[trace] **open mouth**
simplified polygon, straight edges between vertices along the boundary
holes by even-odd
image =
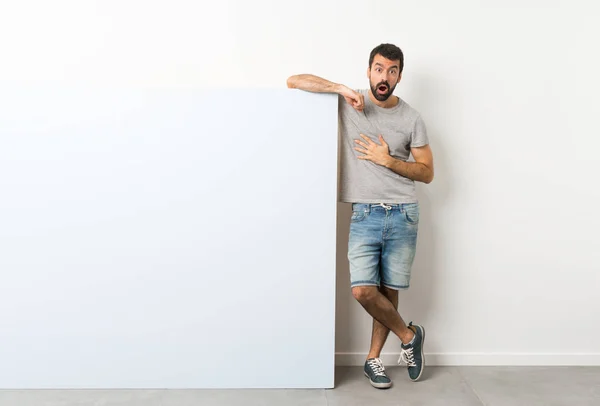
[[[383,85],[380,85],[378,88],[378,92],[383,94],[386,93],[388,89],[387,86]]]

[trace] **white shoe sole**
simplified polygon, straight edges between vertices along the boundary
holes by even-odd
[[[377,383],[372,381],[369,376],[365,371],[364,374],[368,379],[371,385],[376,388],[380,389],[384,389],[388,388],[392,386],[392,382],[388,383]]]

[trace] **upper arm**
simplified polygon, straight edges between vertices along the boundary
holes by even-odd
[[[433,155],[429,143],[429,139],[426,126],[421,116],[419,114],[415,121],[413,130],[411,134],[411,153],[415,161],[424,165],[431,171],[431,176],[433,176],[434,165],[433,164]]]
[[[433,155],[429,144],[419,147],[411,147],[411,153],[415,161],[422,164],[426,166],[431,170],[433,175],[434,168],[433,161]]]

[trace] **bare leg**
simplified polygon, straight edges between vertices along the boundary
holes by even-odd
[[[379,358],[390,331],[390,329],[386,327],[374,318],[373,321],[371,344],[370,350],[367,359],[374,358]],[[392,304],[396,310],[397,309],[398,303],[398,292],[399,291],[382,286],[378,289]]]
[[[414,335],[413,331],[407,327],[397,310],[387,297],[382,294],[376,286],[357,286],[352,288],[352,293],[355,298],[371,316],[398,336],[401,341],[405,344],[409,343],[412,339]]]

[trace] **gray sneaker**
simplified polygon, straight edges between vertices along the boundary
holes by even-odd
[[[388,388],[392,386],[392,382],[386,374],[385,369],[382,362],[380,358],[370,358],[365,362],[364,369],[364,374],[368,377],[370,382],[373,387],[381,389]]]
[[[398,364],[402,361],[407,364],[409,377],[412,381],[416,381],[421,378],[425,363],[423,348],[424,347],[425,331],[423,327],[419,325],[412,325],[412,321],[408,327],[412,329],[415,334],[415,338],[412,344],[405,345],[401,344],[401,355]]]

